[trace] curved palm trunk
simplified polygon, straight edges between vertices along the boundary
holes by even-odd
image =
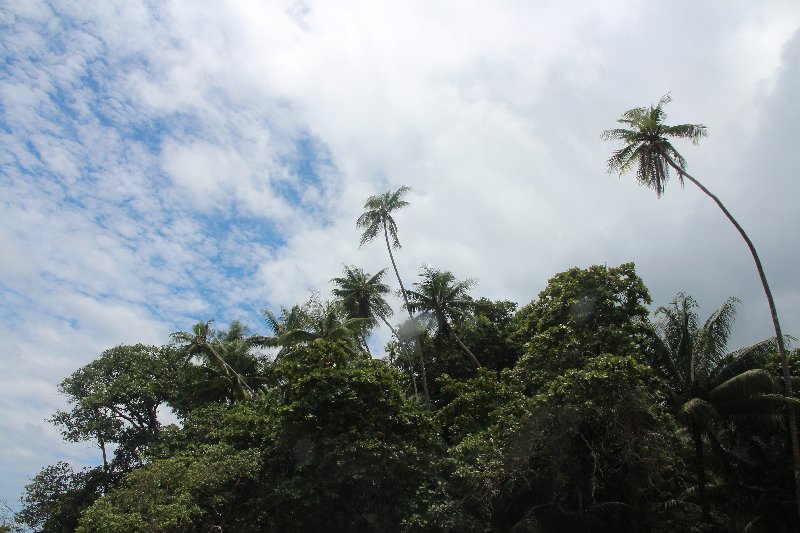
[[[372,358],[372,354],[367,341],[366,335],[359,335],[360,339],[361,348],[363,348],[365,352],[365,353],[370,359]]]
[[[409,367],[412,379],[413,387],[415,396],[418,395],[418,388],[415,373],[413,367],[413,360],[410,355],[402,344],[402,342],[396,329],[390,324],[386,318],[381,316],[381,318],[383,321],[389,328],[392,333],[398,340],[401,344],[400,345],[403,352],[405,354],[409,364]]]
[[[745,241],[755,262],[760,279],[768,301],[780,355],[785,389],[785,395],[788,399],[793,397],[792,378],[788,363],[788,359],[784,342],[773,297],[766,278],[761,261],[752,242],[741,226],[722,203],[717,196],[712,193],[696,179],[678,166],[671,158],[666,157],[668,164],[682,176],[686,177],[717,204]],[[798,437],[797,421],[794,406],[790,404],[787,408],[787,413],[794,465],[795,487],[795,496],[798,513],[800,516],[800,443]]]
[[[478,368],[483,367],[479,361],[473,353],[467,347],[455,333],[452,328],[448,328],[451,335],[456,341],[458,343],[462,350],[464,350],[474,362]]]
[[[413,318],[407,297],[407,295],[394,259],[388,237],[388,232],[385,220],[383,225],[385,240],[390,257],[391,262],[401,288],[401,292],[410,318]],[[427,383],[425,366],[418,334],[415,338],[415,348],[420,361],[424,395],[427,403],[430,403],[430,400]]]
[[[244,380],[239,373],[216,352],[211,345],[204,341],[205,346],[214,357],[216,361],[220,363],[228,376],[229,381],[234,384],[234,388],[239,394],[242,400],[253,399],[257,396],[252,389]]]

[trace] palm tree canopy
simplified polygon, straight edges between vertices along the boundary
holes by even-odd
[[[657,325],[669,371],[668,379],[680,418],[689,425],[706,428],[712,419],[722,415],[752,414],[769,412],[786,405],[783,397],[775,395],[777,384],[775,378],[763,369],[755,368],[759,357],[776,349],[775,339],[769,339],[732,352],[727,352],[727,345],[739,300],[731,297],[700,326],[695,309],[697,305],[693,297],[679,293],[669,306],[659,308],[655,313],[662,318]]]
[[[197,357],[202,364],[202,368],[208,377],[207,383],[218,389],[231,388],[235,398],[242,400],[253,399],[256,395],[254,389],[263,381],[259,375],[258,359],[252,352],[253,348],[264,345],[264,337],[248,335],[247,327],[235,320],[227,331],[215,332],[208,321],[195,324],[191,332],[177,332],[172,335],[174,342],[181,346],[188,358]],[[216,391],[223,395],[225,391]]]
[[[320,339],[334,341],[344,340],[353,354],[357,352],[356,338],[370,323],[370,319],[358,318],[347,318],[340,302],[321,302],[315,294],[309,301],[302,305],[296,306],[289,310],[282,308],[281,316],[276,316],[266,309],[263,313],[274,333],[274,340],[275,344],[282,347],[276,357],[281,359],[293,346]]]
[[[708,135],[706,126],[699,124],[686,124],[671,126],[664,124],[666,116],[663,107],[672,100],[669,95],[664,95],[656,106],[634,108],[625,112],[618,122],[626,127],[607,130],[601,134],[601,140],[619,140],[625,143],[623,147],[613,152],[607,167],[609,173],[617,172],[621,175],[635,167],[637,179],[639,183],[655,190],[659,197],[663,194],[665,185],[669,178],[669,161],[673,161],[681,170],[686,168],[686,160],[670,143],[669,138],[686,138],[697,144],[701,138]],[[683,186],[683,174],[679,172],[678,178]]]
[[[428,267],[423,267],[421,274],[423,281],[415,284],[416,290],[408,290],[409,306],[411,311],[421,313],[421,318],[438,331],[447,332],[450,328],[449,324],[462,321],[472,306],[472,299],[469,295],[469,291],[475,284],[474,280],[457,281],[451,272]]]
[[[397,234],[397,227],[391,213],[409,205],[403,198],[411,189],[406,186],[402,186],[394,192],[388,191],[382,194],[369,197],[364,206],[365,212],[357,219],[357,227],[364,230],[360,243],[360,247],[378,237],[381,230],[385,228],[392,240],[392,246],[396,248],[401,247]]]
[[[331,280],[337,287],[332,291],[335,296],[340,299],[346,315],[350,318],[370,319],[374,326],[376,319],[386,320],[392,313],[392,309],[382,296],[390,292],[390,287],[381,281],[387,269],[383,269],[373,276],[354,266],[344,266],[344,276],[335,278]]]

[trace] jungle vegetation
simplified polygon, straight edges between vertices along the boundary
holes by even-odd
[[[123,345],[108,349],[60,383],[69,406],[50,419],[68,442],[92,442],[98,449],[98,465],[78,471],[64,461],[44,468],[28,484],[12,528],[62,532],[315,531],[588,532],[778,532],[799,530],[793,455],[794,408],[800,404],[791,384],[800,367],[800,351],[787,349],[772,305],[776,336],[746,347],[729,347],[738,301],[727,298],[708,318],[699,316],[697,301],[682,292],[650,314],[651,298],[633,263],[570,269],[554,275],[530,302],[497,301],[475,295],[476,282],[427,265],[417,277],[402,279],[393,254],[401,247],[393,213],[409,205],[405,187],[369,198],[357,225],[364,232],[360,244],[384,240],[399,288],[402,310],[389,306],[388,268],[372,274],[352,264],[333,274],[330,298],[318,294],[289,308],[263,311],[269,335],[257,335],[239,321],[217,329],[213,322],[198,323],[159,346]],[[656,106],[629,110],[620,121],[626,128],[606,131],[603,137],[627,143],[609,161],[610,172],[636,168],[638,181],[662,195],[670,168],[695,183],[667,136],[697,140],[706,133],[702,125],[663,126],[665,98]],[[384,325],[392,334],[381,355],[370,336]],[[750,240],[718,201],[749,245],[771,302],[762,267]],[[178,423],[164,422],[168,411]]]

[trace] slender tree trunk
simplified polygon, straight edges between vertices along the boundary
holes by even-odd
[[[97,434],[98,444],[102,452],[104,470],[108,470],[109,466],[108,462],[106,446],[105,439],[99,431]],[[100,413],[98,407],[93,409],[95,417],[99,421],[100,419]]]
[[[465,351],[474,362],[479,369],[482,365],[476,357],[466,346],[450,327],[448,328],[451,335],[454,338],[461,348],[461,349]]]
[[[698,497],[701,509],[703,521],[707,522],[709,519],[709,511],[706,490],[706,480],[704,464],[704,455],[703,450],[702,435],[699,429],[693,427],[691,429],[695,450],[695,466],[698,488]]]
[[[415,345],[415,349],[419,358],[420,362],[421,372],[421,376],[423,387],[423,391],[426,401],[426,403],[430,404],[430,397],[427,383],[426,370],[424,360],[422,353],[421,343],[419,334],[416,332],[414,339]]]
[[[688,179],[715,202],[734,226],[745,241],[755,262],[760,279],[768,301],[780,355],[785,389],[785,397],[794,398],[792,378],[788,363],[788,358],[775,304],[772,294],[767,281],[761,261],[752,242],[741,226],[722,203],[717,196],[712,193],[696,179],[676,164],[671,158],[667,157],[667,161],[680,175]],[[795,408],[790,403],[787,407],[787,413],[792,452],[794,461],[795,495],[798,517],[800,517],[800,440],[798,440],[798,432]]]
[[[410,319],[413,319],[413,315],[410,308],[406,292],[394,259],[388,237],[388,232],[385,220],[383,225],[385,240],[392,265],[401,288],[401,291]],[[430,403],[430,398],[428,390],[425,365],[418,333],[415,335],[415,348],[420,361],[424,395],[427,403]]]
[[[388,321],[385,317],[381,317],[383,321],[389,328],[393,335],[397,338],[400,345],[401,349],[407,358],[412,379],[413,387],[415,396],[418,395],[418,390],[414,368],[413,360],[411,356],[403,345],[399,335],[397,331]]]
[[[221,364],[231,382],[235,382],[242,389],[241,393],[243,397],[243,400],[256,398],[256,394],[236,370],[221,357],[207,341],[203,339],[202,344],[212,355],[215,361]]]
[[[105,471],[109,471],[109,466],[107,456],[107,452],[105,442],[103,438],[99,436],[99,442],[102,453],[103,461],[103,467]]]
[[[365,353],[370,359],[372,358],[372,354],[367,341],[366,335],[359,334],[361,347],[364,349]]]

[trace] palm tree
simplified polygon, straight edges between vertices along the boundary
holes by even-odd
[[[310,327],[312,320],[308,311],[307,306],[295,305],[288,309],[282,306],[280,315],[277,315],[270,310],[266,309],[262,310],[262,314],[273,333],[269,343],[273,346],[279,346],[281,347],[276,357],[279,358],[284,355],[288,347],[283,341],[284,335],[290,331],[297,330],[301,330]]]
[[[258,335],[250,335],[247,327],[237,320],[230,324],[227,330],[216,332],[210,344],[219,356],[221,360],[227,362],[227,368],[220,365],[216,360],[205,357],[201,370],[206,377],[203,390],[198,391],[198,395],[212,400],[225,399],[229,401],[245,398],[237,382],[232,380],[228,368],[232,369],[245,385],[249,386],[254,392],[252,396],[266,383],[267,379],[262,375],[258,356],[253,350],[260,347],[272,346],[271,339]]]
[[[428,267],[423,267],[421,274],[424,280],[420,283],[415,283],[417,290],[408,292],[409,311],[414,312],[419,311],[424,321],[439,334],[448,334],[453,337],[462,349],[473,361],[478,368],[482,366],[473,353],[468,349],[457,335],[451,323],[459,323],[463,320],[472,306],[472,300],[467,292],[474,284],[473,280],[457,281],[451,272],[443,271]]]
[[[364,206],[365,211],[357,220],[357,227],[363,230],[360,247],[377,238],[382,229],[390,259],[401,289],[401,294],[409,314],[409,319],[413,321],[413,315],[410,308],[407,293],[405,289],[393,256],[392,248],[401,248],[397,232],[397,226],[391,214],[396,211],[410,204],[402,198],[412,189],[406,186],[402,186],[394,192],[388,191],[382,194],[369,197]],[[430,402],[428,390],[425,367],[418,336],[415,340],[415,346],[420,362],[424,392],[426,401]]]
[[[391,262],[400,286],[404,301],[408,303],[403,284],[392,253],[392,248],[401,248],[397,232],[397,225],[392,217],[391,213],[409,205],[407,201],[402,199],[411,189],[406,186],[401,186],[396,192],[388,191],[382,194],[369,197],[364,206],[365,211],[357,220],[357,227],[364,230],[360,243],[361,247],[375,239],[382,229]],[[390,235],[392,240],[390,245]]]
[[[361,269],[354,266],[344,266],[344,276],[330,280],[338,287],[333,289],[333,294],[339,298],[346,314],[350,318],[361,318],[370,320],[369,326],[374,327],[377,323],[377,319],[384,321],[392,314],[391,308],[382,296],[390,292],[390,288],[380,280],[385,275],[386,269],[381,270],[372,277]]]
[[[232,389],[235,397],[240,400],[247,400],[256,398],[256,393],[249,382],[258,381],[255,375],[257,363],[249,353],[250,349],[261,342],[261,337],[246,337],[246,332],[241,324],[234,322],[227,333],[214,338],[209,322],[195,324],[192,332],[177,332],[172,335],[174,341],[182,346],[185,353],[189,358],[198,357],[209,375],[209,383],[218,385],[222,382]]]
[[[338,286],[331,292],[340,299],[348,318],[369,319],[368,328],[374,327],[379,319],[388,326],[392,333],[398,340],[403,345],[397,331],[388,321],[388,317],[392,315],[392,309],[384,299],[384,295],[390,293],[390,288],[381,281],[387,269],[382,270],[373,276],[354,266],[344,266],[344,276],[330,280]],[[415,395],[418,394],[416,379],[411,358],[403,349],[411,366],[411,375]],[[367,345],[365,337],[362,342]]]
[[[679,418],[690,430],[695,450],[695,464],[699,496],[703,517],[708,517],[703,436],[707,435],[709,439],[716,439],[712,430],[713,423],[722,418],[731,416],[754,415],[768,416],[779,412],[792,403],[779,393],[771,373],[755,367],[759,358],[775,350],[776,342],[772,338],[729,353],[726,349],[736,311],[737,299],[730,298],[699,327],[695,309],[697,305],[692,297],[679,293],[667,307],[661,307],[655,312],[660,318],[658,327],[670,396]]]
[[[603,131],[602,140],[620,140],[625,144],[621,149],[614,151],[608,162],[608,171],[622,174],[635,167],[637,179],[644,186],[654,189],[658,197],[662,195],[670,175],[670,168],[675,170],[682,186],[685,178],[692,182],[714,201],[737,230],[746,243],[754,260],[769,306],[782,366],[785,396],[790,399],[794,396],[792,382],[785,345],[774,300],[759,257],[752,242],[742,227],[718,198],[695,178],[686,172],[686,161],[670,142],[668,138],[686,138],[697,144],[701,138],[707,136],[707,127],[699,124],[686,124],[669,126],[662,123],[666,117],[663,107],[672,100],[669,95],[664,95],[656,106],[634,108],[626,111],[618,121],[626,127]],[[794,407],[788,404],[787,412],[794,464],[796,505],[800,516],[800,444]]]
[[[278,318],[268,311],[263,312],[275,332],[274,343],[283,347],[277,357],[281,357],[286,354],[286,350],[296,345],[311,342],[316,340],[343,341],[348,351],[353,355],[359,355],[359,349],[357,340],[363,331],[370,323],[370,319],[345,317],[340,302],[321,302],[314,296],[311,301],[302,306],[296,306],[287,314],[284,308],[284,320]]]

